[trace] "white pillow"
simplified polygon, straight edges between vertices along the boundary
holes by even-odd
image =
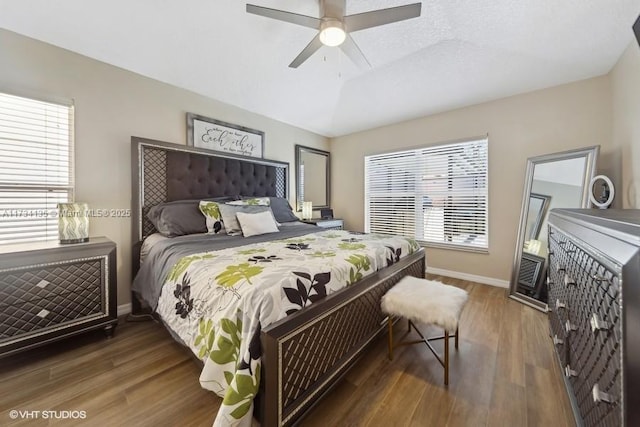
[[[241,227],[244,237],[248,237],[263,234],[277,232],[279,231],[274,218],[270,211],[264,211],[266,212],[252,213],[248,213],[238,212],[236,215],[238,221]]]
[[[250,205],[239,205],[219,204],[218,207],[224,225],[224,229],[228,235],[238,236],[243,234],[241,226],[237,219],[237,213],[241,212],[244,213],[252,214],[266,211],[271,213],[271,210],[269,206]]]

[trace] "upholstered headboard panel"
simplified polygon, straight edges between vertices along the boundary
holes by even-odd
[[[169,201],[176,200],[242,195],[263,196],[277,196],[276,184],[277,176],[277,166],[255,163],[234,158],[213,157],[201,154],[182,152],[167,152],[167,196]]]
[[[198,199],[226,196],[274,196],[288,198],[288,163],[261,159],[254,159],[216,153],[202,149],[140,138],[132,136],[132,191],[133,243],[139,242],[156,230],[146,216],[150,208],[160,203],[177,200]]]

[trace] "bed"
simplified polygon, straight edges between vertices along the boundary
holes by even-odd
[[[263,426],[289,425],[299,421],[310,408],[337,383],[376,337],[385,330],[387,319],[379,310],[380,297],[405,275],[423,277],[425,269],[424,251],[409,239],[327,230],[293,221],[279,226],[277,233],[247,237],[213,239],[197,234],[158,240],[156,228],[147,216],[154,206],[186,200],[208,200],[244,197],[288,199],[288,163],[230,156],[190,147],[132,137],[133,270],[132,311],[138,314],[145,306],[155,309],[174,338],[189,348],[204,363],[201,379],[214,384],[211,389],[225,396],[215,423],[221,425],[244,425],[251,420],[250,408]],[[228,339],[237,331],[240,351],[233,360],[221,360],[238,370],[220,369],[221,347],[215,344],[220,337],[209,339],[213,320],[223,319],[220,329]],[[336,269],[330,278],[312,269],[329,263]],[[276,289],[264,293],[279,296],[267,298],[268,304],[254,296],[257,289]],[[211,302],[212,292],[227,299],[223,302]],[[286,277],[289,282],[273,285],[274,277]],[[246,292],[251,303],[237,303]],[[147,237],[142,265],[140,259],[143,243]],[[205,285],[207,276],[210,283],[215,277],[217,286]],[[239,396],[240,388],[252,390]],[[184,295],[185,283],[192,294]],[[230,320],[230,311],[240,313]],[[337,285],[341,279],[347,286]]]

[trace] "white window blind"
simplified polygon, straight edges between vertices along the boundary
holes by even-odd
[[[0,93],[0,244],[58,239],[57,203],[73,201],[73,106],[62,105]]]
[[[483,251],[488,249],[488,139],[460,142],[365,157],[365,232],[386,234],[398,234],[410,237],[430,246],[438,246]]]

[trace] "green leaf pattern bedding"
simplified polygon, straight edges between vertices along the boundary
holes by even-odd
[[[328,230],[291,239],[278,240],[186,256],[179,260],[170,271],[164,284],[157,310],[165,322],[204,363],[200,378],[201,385],[223,397],[223,401],[214,426],[247,426],[251,424],[253,400],[260,382],[261,361],[260,335],[261,329],[374,272],[395,262],[420,248],[415,241],[403,237],[353,233],[345,231]]]

